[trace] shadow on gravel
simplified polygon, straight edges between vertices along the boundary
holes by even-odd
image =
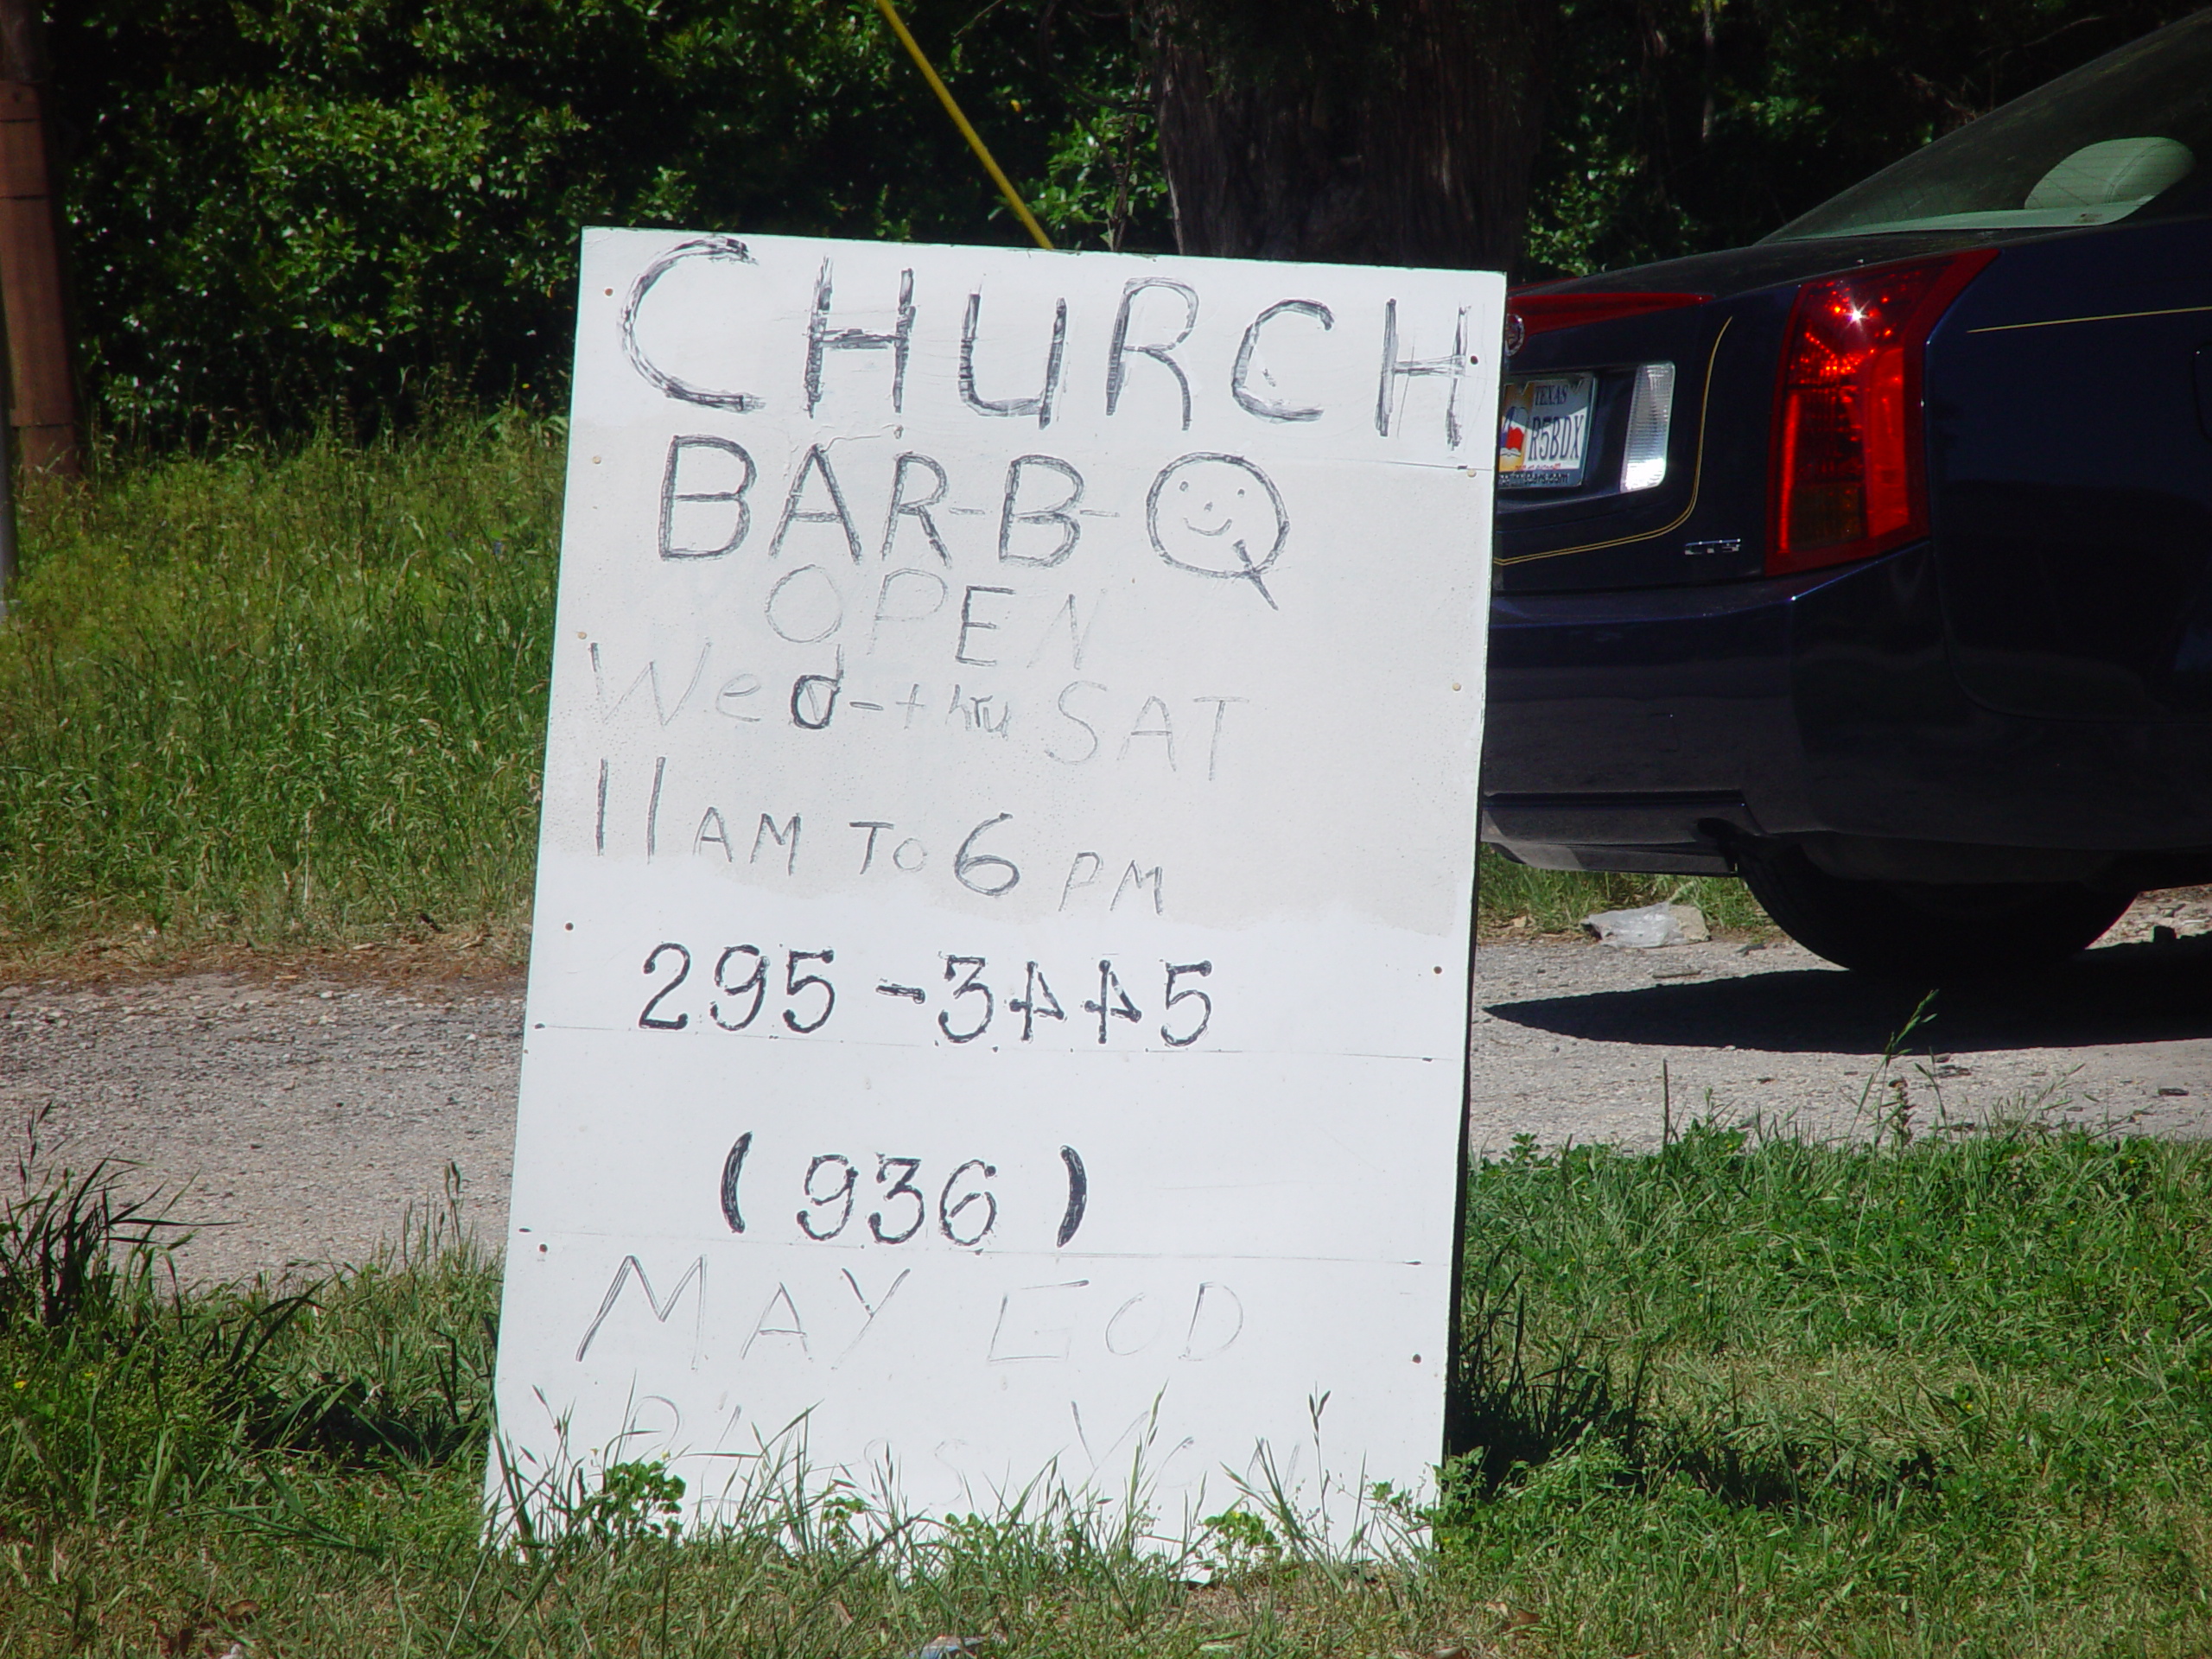
[[[1776,971],[1726,979],[1487,1005],[1487,1012],[1503,1021],[1585,1040],[1675,1046],[1734,1046],[1739,1050],[1878,1055],[1910,1019],[1923,991],[1907,984],[1869,981],[1838,969]],[[1939,992],[1910,1050],[1916,1053],[2094,1046],[2212,1037],[2212,935],[2177,941],[2100,947],[2033,978],[1949,987]]]

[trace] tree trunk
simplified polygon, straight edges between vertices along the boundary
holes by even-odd
[[[1517,257],[1542,115],[1544,52],[1555,25],[1559,0],[1142,0],[1154,56],[1161,150],[1173,196],[1179,247],[1184,254],[1503,269]]]

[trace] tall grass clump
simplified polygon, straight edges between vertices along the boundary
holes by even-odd
[[[525,916],[533,856],[563,445],[558,426],[521,417],[451,417],[360,446],[328,435],[282,448],[241,442],[215,454],[114,465],[89,484],[41,483],[28,493],[22,512],[23,569],[11,618],[0,627],[0,938],[62,944],[120,931],[259,944],[373,937],[420,923],[507,921]]]

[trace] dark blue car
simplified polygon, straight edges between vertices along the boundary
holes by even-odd
[[[1482,835],[1511,858],[1548,868],[1740,874],[1782,928],[1845,967],[1930,976],[2031,968],[2086,947],[2144,890],[2212,881],[2212,10],[2144,38],[1955,132],[1750,247],[1519,291],[1509,302]]]

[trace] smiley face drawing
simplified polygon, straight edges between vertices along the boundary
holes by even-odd
[[[1242,457],[1214,453],[1193,453],[1172,462],[1155,478],[1147,499],[1147,528],[1154,548],[1168,564],[1190,573],[1215,579],[1249,581],[1272,609],[1279,609],[1262,577],[1277,562],[1287,540],[1290,524],[1280,491],[1259,467]]]

